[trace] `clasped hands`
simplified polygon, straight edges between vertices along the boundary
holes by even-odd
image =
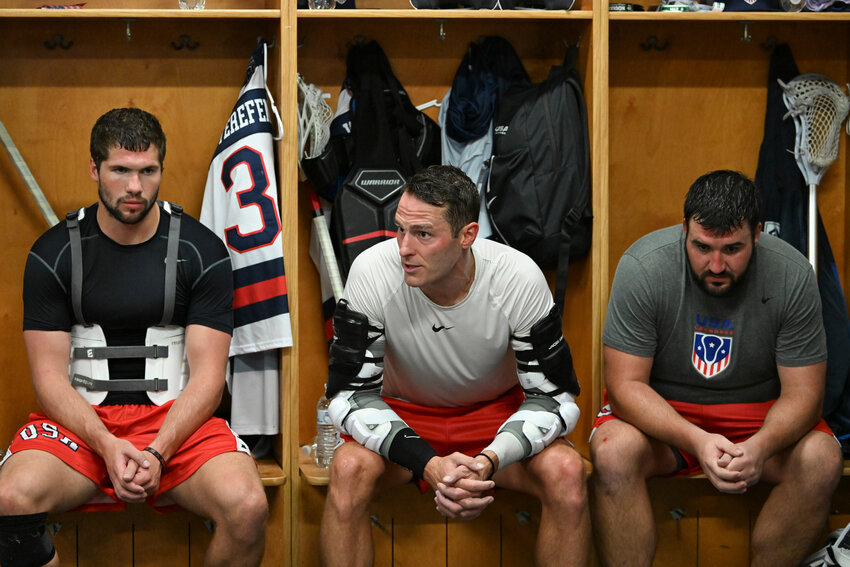
[[[132,503],[144,502],[146,498],[155,494],[158,488],[162,471],[160,463],[154,456],[139,450],[129,441],[116,438],[109,448],[108,453],[104,458],[108,472],[117,496],[124,501]]]
[[[739,494],[746,492],[747,488],[756,484],[760,479],[763,471],[764,459],[756,445],[747,441],[736,444],[722,436],[713,434],[709,436],[704,444],[698,457],[705,473],[714,486],[721,492]]]
[[[486,479],[492,474],[492,466],[484,456],[475,458],[456,452],[444,457],[433,457],[426,466],[423,479],[435,490],[435,501],[437,509],[443,516],[468,520],[478,517],[494,500],[493,496],[486,493],[495,487],[495,482]]]

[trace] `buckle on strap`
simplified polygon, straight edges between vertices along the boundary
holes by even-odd
[[[151,346],[117,346],[95,347],[78,347],[74,348],[72,354],[74,359],[107,359],[130,358],[168,358],[168,345],[153,345]]]
[[[124,380],[98,380],[75,373],[71,379],[71,385],[78,387],[83,387],[90,391],[117,391],[126,392],[149,391],[159,392],[168,390],[168,380],[158,378],[147,380],[142,379],[136,380],[132,379]]]

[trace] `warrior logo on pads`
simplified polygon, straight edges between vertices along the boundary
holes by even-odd
[[[352,184],[362,193],[367,196],[379,204],[383,203],[392,197],[404,186],[405,180],[401,173],[396,170],[388,169],[362,169],[357,174]]]
[[[723,371],[729,364],[731,357],[731,352],[732,338],[701,332],[694,332],[694,343],[692,355],[692,362],[696,370],[700,372],[705,378],[711,378]]]

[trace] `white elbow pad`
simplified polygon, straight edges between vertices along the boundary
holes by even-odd
[[[569,395],[570,401],[561,403],[559,407],[559,413],[566,427],[562,435],[570,434],[575,428],[580,416],[580,410],[575,402],[573,397]]]
[[[392,409],[362,408],[352,411],[350,402],[343,394],[331,399],[328,409],[329,414],[335,426],[351,436],[358,442],[373,451],[380,454],[380,449],[383,442],[393,429],[393,422],[403,423]]]
[[[560,419],[555,415],[549,412],[543,411],[521,410],[515,413],[498,431],[516,429],[511,425],[517,422],[521,423],[521,434],[531,446],[530,456],[537,454],[557,438],[563,434],[563,430]]]
[[[331,399],[328,408],[328,413],[333,424],[340,430],[344,430],[342,422],[351,410],[351,406],[347,396],[351,392],[342,392],[341,394]]]

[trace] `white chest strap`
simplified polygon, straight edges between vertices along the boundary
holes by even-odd
[[[188,381],[188,366],[185,355],[185,328],[176,326],[156,327],[148,328],[145,339],[145,346],[117,347],[107,347],[102,328],[98,325],[73,325],[71,333],[71,356],[69,370],[72,385],[90,404],[95,405],[102,403],[110,391],[131,392],[145,391],[152,402],[158,405],[177,397]],[[112,358],[144,358],[145,362],[144,379],[110,379],[108,361]]]

